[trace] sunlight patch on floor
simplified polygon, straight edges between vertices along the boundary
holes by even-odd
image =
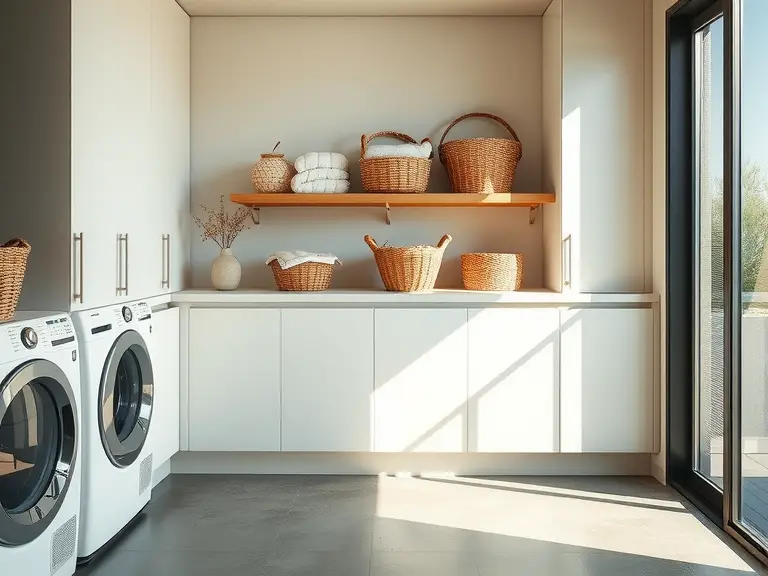
[[[411,478],[382,476],[379,480],[377,503],[377,517],[433,526],[438,537],[442,528],[470,531],[480,540],[503,548],[506,538],[533,540],[563,545],[555,549],[565,552],[574,547],[637,555],[743,571],[753,573],[752,569],[678,501],[656,498],[646,493],[654,490],[643,486],[637,491],[645,494],[639,496],[623,495],[632,492],[632,484],[622,485],[618,478],[613,485],[618,493],[557,487],[551,483],[535,483],[455,477],[435,478]],[[659,487],[659,495],[673,494]]]

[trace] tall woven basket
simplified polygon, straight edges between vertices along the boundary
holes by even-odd
[[[470,113],[459,117],[448,126],[443,135],[438,149],[440,160],[446,168],[453,191],[459,193],[507,193],[511,192],[518,163],[522,156],[522,145],[514,130],[506,121],[499,117],[488,113]],[[470,138],[444,142],[449,131],[457,124],[467,118],[490,118],[505,127],[511,135],[513,139],[493,138]]]
[[[0,246],[0,321],[7,321],[12,319],[15,313],[21,291],[27,263],[28,256],[31,250],[30,244],[21,239],[15,238]]]
[[[363,238],[373,252],[378,269],[386,290],[401,292],[419,292],[432,290],[438,275],[445,249],[452,239],[450,235],[445,234],[436,246],[418,246],[394,247],[378,246],[375,241],[369,234]]]
[[[461,255],[462,280],[466,290],[497,291],[515,291],[521,288],[523,277],[523,255],[519,253],[469,253]]]
[[[422,193],[426,191],[429,179],[433,154],[428,158],[394,157],[372,158],[365,158],[366,146],[376,137],[391,137],[407,143],[418,144],[411,136],[397,132],[383,131],[367,136],[362,134],[361,141],[361,156],[360,165],[362,185],[365,192]],[[429,138],[425,138],[421,143],[430,142]]]

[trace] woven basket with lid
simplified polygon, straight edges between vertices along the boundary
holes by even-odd
[[[15,313],[24,279],[28,256],[31,250],[30,244],[19,238],[15,238],[0,246],[0,321],[8,321],[12,319]]]
[[[470,113],[459,117],[448,126],[443,135],[438,150],[440,159],[446,168],[453,191],[457,193],[511,193],[518,162],[522,157],[522,144],[511,126],[501,118],[487,113]],[[449,131],[458,123],[469,118],[486,118],[494,120],[504,126],[511,135],[513,139],[493,138],[470,138],[444,142]]]
[[[445,249],[451,240],[451,236],[446,234],[442,237],[437,246],[418,246],[396,247],[378,246],[375,241],[369,234],[363,238],[373,252],[378,269],[386,290],[402,292],[419,292],[432,290],[438,275]]]
[[[279,141],[273,149],[272,153],[262,154],[260,160],[254,165],[251,176],[253,186],[256,193],[291,193],[291,180],[296,173],[294,166],[284,159],[284,155],[275,153],[275,151],[280,144]]]
[[[397,157],[365,158],[366,148],[373,139],[379,137],[391,137],[412,144],[417,144],[416,140],[403,133],[388,131],[383,131],[367,136],[362,134],[361,141],[361,156],[360,165],[362,185],[365,192],[420,193],[425,192],[427,188],[431,169],[432,153],[429,158]],[[421,143],[430,142],[429,138],[425,138]]]

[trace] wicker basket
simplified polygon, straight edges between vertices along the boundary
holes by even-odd
[[[518,253],[468,253],[461,256],[462,279],[465,289],[470,290],[495,291],[512,291],[519,290],[522,284],[524,267],[523,266],[523,255]]]
[[[256,193],[291,193],[291,180],[296,173],[294,166],[285,160],[283,154],[279,154],[273,153],[281,143],[278,142],[271,153],[261,155],[261,159],[254,165],[251,176],[253,186]]]
[[[386,290],[402,292],[419,292],[433,290],[441,264],[443,255],[446,247],[451,240],[451,235],[444,235],[436,246],[379,247],[371,236],[366,235],[364,239],[373,252],[377,266]]]
[[[511,192],[517,165],[522,156],[522,146],[515,132],[507,122],[496,116],[485,113],[469,113],[458,118],[448,126],[443,135],[438,149],[440,160],[447,170],[453,191],[459,193],[506,193]],[[469,138],[444,143],[447,134],[455,125],[465,119],[474,117],[490,118],[503,125],[512,134],[513,140],[498,138]]]
[[[15,238],[0,246],[0,321],[7,321],[12,319],[15,313],[23,282],[28,258],[31,248],[29,244],[21,239]]]
[[[314,262],[308,262],[297,265],[287,269],[282,269],[277,260],[273,260],[270,264],[278,289],[282,291],[322,291],[328,289],[331,285],[334,266],[331,264],[320,263]]]
[[[395,138],[407,143],[418,144],[415,140],[409,136],[398,132],[384,131],[367,136],[362,134],[361,141],[361,158],[360,163],[362,186],[366,192],[415,193],[422,193],[426,191],[431,170],[432,154],[427,158],[394,157],[374,158],[365,158],[366,146],[375,138],[385,136]],[[420,143],[429,142],[428,137]]]

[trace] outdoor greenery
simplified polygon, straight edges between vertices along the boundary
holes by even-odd
[[[742,175],[742,204],[741,211],[742,233],[742,292],[768,292],[768,174],[762,166],[751,162],[745,165]],[[712,201],[712,277],[713,301],[722,303],[723,277],[723,182],[721,178],[716,184]]]

